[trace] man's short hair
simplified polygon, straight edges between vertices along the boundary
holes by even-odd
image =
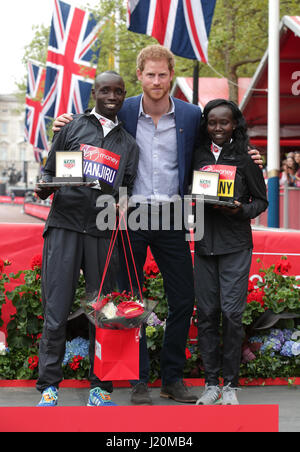
[[[164,59],[167,61],[170,72],[174,69],[175,63],[174,55],[170,50],[165,47],[158,44],[154,44],[156,45],[151,45],[146,47],[142,49],[138,55],[137,60],[137,67],[141,72],[144,70],[145,64],[147,60],[160,60]]]
[[[108,74],[106,75],[112,75],[117,77],[121,79],[123,82],[124,84],[124,81],[122,77],[118,72],[111,70],[106,70],[97,75],[94,81],[94,86],[95,88],[101,78],[101,76]]]

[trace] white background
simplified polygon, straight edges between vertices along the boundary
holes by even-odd
[[[43,24],[50,27],[54,5],[54,0],[1,0],[0,15],[0,59],[1,63],[0,78],[0,94],[4,94],[11,93],[17,90],[15,83],[16,81],[21,82],[26,72],[26,67],[22,64],[22,60],[24,53],[24,47],[30,43],[33,38],[34,34],[32,29],[33,25]],[[67,3],[82,8],[85,0],[63,0]],[[93,6],[99,4],[100,0],[89,0],[87,3]]]

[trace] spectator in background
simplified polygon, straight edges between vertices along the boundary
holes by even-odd
[[[295,150],[294,157],[297,167],[297,172],[300,168],[300,150],[297,150],[296,152]]]
[[[285,182],[288,182],[287,173],[287,159],[283,160],[281,165],[280,180],[280,185],[284,186]]]
[[[296,185],[296,178],[297,166],[294,157],[293,157],[289,154],[286,160],[286,164],[287,168],[286,170],[287,174],[287,178],[288,186],[292,187]]]
[[[296,179],[295,183],[296,187],[300,188],[300,151],[295,151],[295,162],[297,166],[297,169],[295,177]]]

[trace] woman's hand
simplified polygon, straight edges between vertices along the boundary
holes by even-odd
[[[216,205],[212,208],[219,210],[222,214],[223,213],[227,215],[234,215],[238,213],[242,208],[242,204],[239,202],[235,200],[234,203],[236,206],[237,207],[233,208],[225,206]]]

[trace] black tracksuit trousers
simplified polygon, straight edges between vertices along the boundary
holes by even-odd
[[[244,338],[244,329],[242,323],[242,316],[245,309],[248,285],[248,281],[251,262],[252,250],[248,249],[234,253],[212,256],[195,254],[195,292],[197,301],[198,323],[198,339],[200,353],[204,364],[206,384],[214,386],[218,385],[221,368],[225,386],[229,383],[234,387],[238,385],[242,343]]]
[[[42,275],[42,297],[44,312],[44,326],[39,351],[39,376],[36,387],[41,392],[49,386],[58,386],[63,378],[62,366],[65,350],[67,320],[72,306],[81,268],[84,273],[87,293],[99,290],[102,276],[110,241],[108,238],[96,237],[66,229],[50,227],[46,233],[43,252]],[[101,382],[93,372],[95,337],[95,329],[90,323],[90,378],[91,388],[99,387],[111,393],[113,389],[111,381]],[[117,262],[117,250],[115,246],[111,259],[109,267],[104,281],[103,292],[108,293],[115,289]]]

